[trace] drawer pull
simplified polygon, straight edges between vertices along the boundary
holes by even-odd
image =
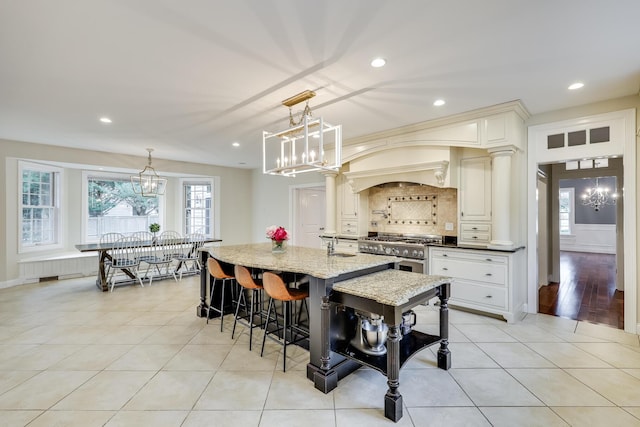
[[[486,273],[485,276],[492,276],[492,273]]]
[[[473,227],[470,229],[474,230],[478,230],[478,228],[477,227]]]
[[[473,239],[478,239],[478,237],[476,236],[472,236]]]
[[[485,298],[491,299],[492,297],[492,295],[489,295],[485,296]]]
[[[445,253],[446,254],[442,254],[443,257],[447,257],[449,256]]]
[[[488,262],[492,262],[494,261],[490,258],[487,258],[486,261]]]
[[[441,269],[444,271],[448,271],[448,268],[444,267]]]

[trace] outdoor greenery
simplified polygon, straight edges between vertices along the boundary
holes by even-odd
[[[132,214],[135,216],[145,216],[157,210],[158,208],[158,199],[154,197],[144,197],[133,192],[133,187],[129,181],[108,179],[89,179],[89,213],[90,217],[103,216],[123,201],[132,207]]]

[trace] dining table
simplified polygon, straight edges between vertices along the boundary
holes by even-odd
[[[94,243],[76,244],[75,247],[79,252],[98,252],[98,274],[96,280],[96,286],[104,292],[108,291],[107,274],[106,263],[112,260],[112,258],[109,252],[116,247],[117,242],[111,242],[107,243]],[[196,249],[191,240],[186,238],[175,239],[174,243],[186,246],[191,246],[188,252],[190,255],[194,255]],[[154,246],[155,240],[145,240],[140,242],[140,247],[147,248]],[[222,239],[208,238],[205,237],[204,244],[222,242]],[[123,269],[124,273],[128,276],[131,281],[135,280],[135,274],[127,269]],[[177,269],[181,266],[178,263]]]

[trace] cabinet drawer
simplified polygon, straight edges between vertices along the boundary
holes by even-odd
[[[507,257],[496,253],[486,252],[478,250],[455,250],[432,247],[430,253],[432,257],[440,257],[450,259],[457,259],[470,261],[485,262],[503,264],[507,264]]]
[[[465,242],[484,243],[489,243],[491,239],[490,234],[486,233],[474,232],[463,232],[461,235],[461,240]]]
[[[341,234],[352,235],[357,235],[358,231],[357,221],[342,221],[341,224]]]
[[[473,283],[469,283],[462,280],[455,280],[451,286],[451,303],[455,305],[455,301],[467,302],[494,308],[507,309],[507,293],[506,289],[480,285]]]
[[[344,239],[338,239],[337,242],[335,249],[338,252],[353,253],[357,253],[358,251],[358,245],[357,241],[350,240]]]
[[[485,262],[474,262],[456,259],[449,259],[433,258],[431,269],[432,274],[441,275],[480,282],[484,282],[496,285],[506,286],[507,270],[505,265],[496,264]]]
[[[471,223],[461,223],[460,226],[462,232],[468,232],[477,233],[475,232],[489,233],[490,231],[491,225],[489,224]]]

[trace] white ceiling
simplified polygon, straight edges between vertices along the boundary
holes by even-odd
[[[145,147],[154,147],[154,157],[240,167],[259,167],[261,159],[261,130],[277,131],[288,127],[288,109],[279,102],[308,88],[318,93],[310,102],[314,114],[333,124],[342,124],[344,139],[519,99],[532,114],[638,93],[640,85],[640,0],[563,0],[430,0],[276,0],[0,0],[0,138],[145,156]],[[387,66],[373,70],[368,63],[376,56],[387,58]],[[567,86],[576,80],[586,83],[580,91],[568,91]],[[431,105],[437,97],[447,100],[443,108]],[[108,115],[114,122],[106,126],[97,120]]]

